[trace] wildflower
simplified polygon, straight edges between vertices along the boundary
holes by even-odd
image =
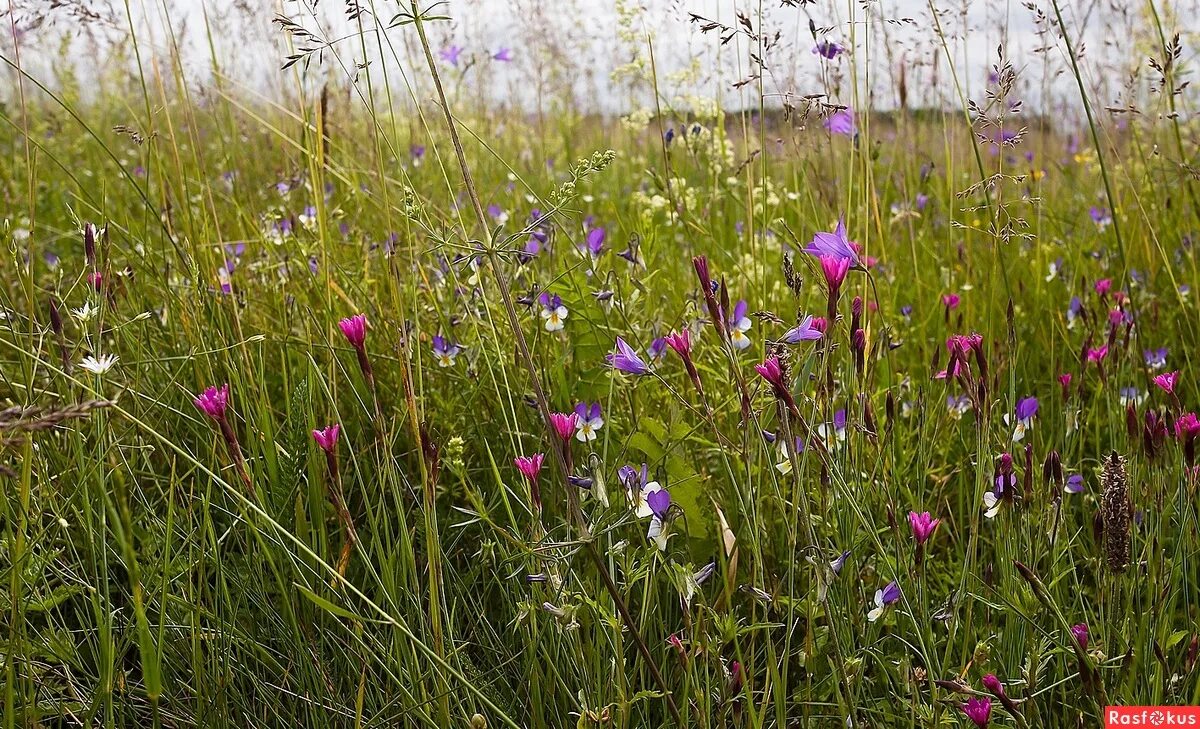
[[[666,339],[662,337],[658,337],[653,339],[647,349],[647,354],[651,361],[660,360],[665,354],[667,344]]]
[[[339,327],[349,344],[357,350],[361,350],[364,346],[367,327],[367,317],[363,314],[358,314],[351,317],[343,319],[339,321]]]
[[[576,414],[572,413],[551,413],[549,417],[552,428],[561,440],[565,442],[569,440],[574,434],[576,429]]]
[[[845,223],[845,216],[841,215],[833,233],[817,232],[810,243],[803,251],[817,258],[828,257],[851,260],[851,267],[859,264],[858,255],[848,238]]]
[[[225,419],[229,390],[230,385],[226,384],[219,388],[209,387],[194,399],[195,406],[214,420],[219,422]]]
[[[316,429],[312,431],[312,436],[319,447],[329,455],[335,452],[340,433],[340,424],[334,424],[321,429]]]
[[[616,352],[608,354],[605,358],[611,367],[625,373],[638,376],[648,374],[650,370],[649,366],[640,358],[636,351],[621,338],[617,336],[616,343]]]
[[[1087,623],[1081,623],[1071,626],[1070,631],[1073,637],[1082,650],[1086,651],[1089,640],[1089,629]]]
[[[1062,373],[1058,378],[1064,400],[1069,396],[1070,388],[1073,377],[1071,373]]]
[[[664,343],[677,353],[683,362],[689,377],[698,393],[703,393],[699,375],[691,356],[691,339],[690,330],[685,328],[667,335]]]
[[[828,443],[831,437],[838,442],[844,442],[846,438],[846,434],[847,418],[845,409],[839,409],[834,413],[832,422],[819,424],[815,430],[817,436],[821,438],[824,442]]]
[[[987,674],[982,679],[983,686],[990,692],[998,698],[1004,696],[1005,693],[1003,685],[997,677],[993,674]]]
[[[1107,357],[1109,349],[1107,345],[1104,345],[1098,348],[1088,348],[1086,354],[1086,358],[1089,363],[1102,363],[1105,358]]]
[[[719,335],[723,340],[727,335],[725,328],[725,320],[721,313],[721,305],[716,301],[714,281],[712,281],[707,258],[703,256],[693,257],[693,266],[701,286],[702,294],[712,322],[717,327]]]
[[[828,294],[828,309],[827,314],[830,320],[836,319],[837,305],[841,286],[853,263],[851,259],[825,255],[819,257],[822,270],[827,284]]]
[[[435,359],[440,367],[449,367],[453,365],[456,357],[461,353],[461,346],[451,343],[440,335],[435,335],[432,340],[432,349]]]
[[[507,47],[501,47],[497,52],[492,55],[492,59],[499,62],[511,62],[513,58],[511,49]]]
[[[1028,397],[1018,401],[1014,412],[1016,424],[1012,437],[1013,442],[1020,442],[1024,437],[1028,428],[1032,427],[1033,419],[1039,409],[1038,400],[1034,397]],[[1007,415],[1005,420],[1008,421]]]
[[[426,146],[419,144],[412,144],[410,147],[410,156],[413,166],[416,167],[420,166],[426,151]]]
[[[830,567],[834,575],[838,575],[843,568],[847,560],[851,553],[849,550],[845,550],[836,558],[830,562]]]
[[[443,48],[439,51],[439,55],[442,60],[451,65],[456,67],[458,66],[460,57],[464,49],[457,45],[450,45]]]
[[[746,314],[748,306],[746,300],[739,300],[735,306],[732,314],[729,318],[727,324],[731,344],[738,349],[745,349],[751,346],[751,340],[744,334],[752,327],[752,322]]]
[[[582,442],[594,441],[597,437],[597,431],[603,426],[604,422],[602,415],[601,406],[599,402],[594,403],[589,407],[587,403],[580,402],[575,406],[575,416],[576,439]]]
[[[789,344],[794,344],[804,341],[810,341],[819,339],[823,336],[823,332],[814,325],[814,316],[808,315],[801,322],[798,326],[786,332],[781,340]]]
[[[95,375],[102,375],[106,373],[115,365],[119,358],[117,355],[107,354],[99,357],[87,356],[81,361],[80,366],[87,371]]]
[[[824,125],[826,130],[832,134],[846,136],[854,136],[856,133],[856,126],[853,112],[848,107],[837,111],[830,115],[825,121]]]
[[[1066,314],[1068,328],[1073,328],[1076,320],[1083,315],[1084,311],[1082,300],[1077,296],[1073,296],[1070,300]]]
[[[1097,226],[1099,230],[1103,231],[1112,221],[1111,215],[1107,209],[1094,206],[1089,209],[1089,216]]]
[[[778,357],[769,357],[760,364],[755,366],[756,372],[773,387],[776,395],[781,399],[785,399],[785,395],[790,398],[783,368],[781,363]]]
[[[1066,480],[1064,491],[1071,494],[1078,494],[1083,492],[1085,488],[1083,475],[1078,474],[1071,474]]]
[[[922,545],[930,538],[941,520],[932,518],[930,512],[926,512],[918,513],[910,510],[908,517],[913,536],[918,545]]]
[[[564,321],[568,315],[568,310],[563,304],[560,296],[556,294],[553,295],[543,291],[538,300],[542,307],[541,316],[545,321],[544,328],[548,331],[558,331],[564,329]]]
[[[670,495],[666,488],[660,488],[645,493],[645,503],[651,512],[651,522],[647,531],[647,539],[655,544],[661,552],[666,550],[668,536],[665,529],[668,512],[671,502]],[[650,483],[657,486],[656,482]]]
[[[1158,375],[1153,378],[1153,382],[1162,390],[1168,394],[1174,394],[1175,388],[1180,374],[1177,370],[1173,372]]]
[[[1123,406],[1127,407],[1131,405],[1136,407],[1141,405],[1146,400],[1147,394],[1134,387],[1124,387],[1119,389],[1118,394],[1119,403]]]
[[[968,701],[960,706],[962,710],[969,720],[973,722],[978,729],[985,729],[990,721],[991,707],[991,700],[987,697],[974,697],[967,700]]]
[[[812,49],[812,53],[828,60],[834,59],[839,55],[845,52],[845,48],[834,42],[825,40],[817,43]]]
[[[585,239],[585,249],[593,258],[597,258],[601,254],[606,236],[606,230],[602,227],[594,227],[587,231]]]
[[[868,621],[875,622],[882,616],[886,608],[898,601],[901,597],[901,590],[896,582],[892,581],[882,589],[876,591],[874,598],[874,603],[875,607],[868,612]]]
[[[1165,367],[1168,353],[1168,348],[1147,349],[1143,353],[1146,366],[1152,370],[1156,370]]]
[[[521,456],[514,459],[514,464],[518,470],[527,480],[530,486],[530,498],[536,512],[541,513],[541,499],[538,478],[543,464],[544,454],[536,453],[531,456]]]
[[[1112,286],[1112,281],[1109,279],[1099,279],[1094,284],[1094,289],[1099,296],[1103,299],[1109,294]]]
[[[957,419],[970,410],[972,405],[970,399],[965,395],[949,395],[947,398],[947,408],[952,417]]]
[[[958,294],[950,293],[942,295],[941,300],[943,305],[948,312],[958,308],[961,298]]]

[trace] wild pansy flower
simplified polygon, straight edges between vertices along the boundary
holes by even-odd
[[[800,324],[787,332],[782,336],[782,341],[789,344],[796,344],[803,341],[811,341],[819,339],[823,336],[823,331],[814,326],[814,316],[808,315],[802,320]]]
[[[924,512],[918,513],[914,511],[909,511],[908,518],[914,539],[918,545],[923,545],[933,534],[940,522],[940,519],[932,518],[930,512]]]
[[[1077,319],[1082,316],[1084,312],[1082,300],[1077,296],[1073,296],[1070,301],[1066,314],[1068,329],[1073,328]]]
[[[745,333],[750,330],[752,323],[747,315],[748,303],[744,300],[739,300],[735,306],[731,315],[728,319],[727,324],[731,344],[739,350],[743,350],[751,346],[751,341]]]
[[[461,346],[451,343],[446,339],[440,335],[435,335],[432,340],[432,349],[435,359],[440,367],[449,367],[453,365],[456,358],[461,351]]]
[[[559,295],[543,292],[538,300],[542,307],[541,316],[544,320],[544,328],[550,332],[562,330],[565,326],[564,322],[568,315],[568,311]]]
[[[651,361],[661,360],[665,355],[667,346],[666,338],[662,337],[655,337],[647,348],[647,355]]]
[[[620,337],[616,338],[616,352],[606,355],[605,359],[612,368],[625,373],[637,376],[649,374],[650,370],[649,366],[642,360],[635,350]]]
[[[1070,629],[1071,634],[1082,650],[1086,650],[1089,642],[1089,629],[1086,623],[1074,624]]]
[[[1153,378],[1153,383],[1166,393],[1173,395],[1180,375],[1179,371],[1175,371],[1158,375]]]
[[[1139,406],[1145,401],[1147,394],[1141,391],[1136,387],[1131,386],[1122,388],[1118,391],[1119,401],[1120,405],[1128,407],[1129,405]]]
[[[317,223],[317,209],[311,205],[305,207],[303,211],[297,216],[297,221],[306,229],[310,231],[314,229]]]
[[[834,413],[832,422],[818,424],[815,430],[816,435],[822,439],[825,443],[829,443],[831,439],[840,442],[844,442],[846,438],[847,418],[845,409],[839,409]]]
[[[415,144],[410,145],[410,158],[414,167],[420,166],[426,151],[426,148],[423,144]]]
[[[605,424],[602,415],[601,404],[597,402],[590,405],[580,402],[575,407],[575,438],[582,442],[594,441],[597,437],[597,431]]]
[[[1064,492],[1071,494],[1078,494],[1083,492],[1085,488],[1085,485],[1083,476],[1079,474],[1071,474],[1066,480],[1064,488]]]
[[[666,550],[668,536],[665,527],[671,500],[668,490],[661,487],[645,493],[645,503],[651,513],[651,522],[647,531],[647,539],[655,544],[661,552]],[[656,485],[656,482],[650,482]]]
[[[335,452],[340,433],[340,424],[334,424],[321,429],[315,429],[311,432],[314,440],[321,449],[327,453],[331,454]]]
[[[874,607],[869,612],[867,617],[870,622],[875,622],[882,616],[886,608],[895,603],[902,597],[901,589],[896,582],[892,581],[883,588],[875,592],[874,599]]]
[[[853,111],[848,108],[838,110],[832,114],[825,120],[824,125],[825,129],[834,135],[853,136],[857,133]]]
[[[789,475],[792,471],[792,464],[791,455],[788,450],[786,441],[782,439],[775,439],[778,446],[780,460],[775,466],[777,471],[784,475]],[[806,445],[802,437],[796,436],[793,443],[794,451],[798,455],[806,451]]]
[[[991,700],[987,697],[973,697],[968,699],[965,703],[961,705],[961,709],[970,721],[979,729],[985,729],[990,721],[991,707]]]
[[[1112,222],[1112,217],[1108,210],[1104,208],[1094,206],[1089,209],[1089,216],[1101,231],[1107,228]]]
[[[1168,352],[1168,348],[1158,348],[1156,349],[1146,349],[1143,353],[1146,366],[1152,370],[1160,369],[1166,366]]]
[[[972,405],[968,396],[964,395],[949,395],[947,398],[947,408],[952,417],[959,419],[962,415],[971,410]]]
[[[1038,411],[1039,405],[1038,400],[1034,397],[1027,397],[1018,401],[1014,413],[1016,424],[1012,437],[1013,442],[1020,442],[1024,437],[1028,428],[1032,427],[1034,417]],[[1005,419],[1007,424],[1009,419],[1006,415]]]
[[[549,417],[552,428],[562,442],[568,441],[574,435],[576,428],[576,419],[577,417],[575,413],[550,413]]]

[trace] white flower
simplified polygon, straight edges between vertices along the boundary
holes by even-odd
[[[544,308],[540,314],[545,321],[544,328],[548,331],[558,331],[563,329],[565,325],[564,322],[568,315],[568,311],[566,307],[561,304],[554,308]]]
[[[875,607],[871,610],[869,612],[867,617],[870,622],[875,622],[884,614],[885,606],[883,599],[883,590],[881,589],[876,591],[874,598]]]
[[[103,355],[98,358],[91,356],[85,357],[80,364],[82,368],[96,375],[102,375],[106,373],[115,365],[119,358],[115,355],[108,354]]]
[[[988,490],[984,495],[983,499],[985,508],[985,517],[990,519],[995,517],[1000,511],[1003,502],[992,490]]]
[[[647,539],[655,543],[660,551],[665,551],[667,546],[667,540],[669,536],[666,532],[664,523],[657,515],[653,515],[647,533]]]
[[[578,419],[576,425],[576,439],[582,442],[587,442],[596,440],[597,436],[597,432],[604,424],[604,420],[600,415],[593,418]]]
[[[80,323],[85,323],[91,320],[97,312],[96,308],[91,306],[91,302],[85,302],[83,307],[71,311],[72,316],[77,319]]]
[[[663,489],[657,481],[650,481],[643,486],[636,494],[631,492],[628,494],[630,499],[633,503],[635,509],[635,513],[638,518],[654,517],[653,511],[649,505],[647,496]]]
[[[736,349],[743,350],[749,348],[752,342],[746,334],[750,329],[752,325],[750,318],[744,316],[739,320],[732,324],[730,332],[730,342]]]

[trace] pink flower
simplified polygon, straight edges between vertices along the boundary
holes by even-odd
[[[1153,378],[1154,383],[1165,392],[1169,394],[1174,394],[1174,390],[1179,378],[1179,372],[1176,371],[1168,373],[1161,374]]]
[[[998,698],[1003,697],[1005,693],[1003,685],[997,677],[993,674],[987,674],[982,679],[982,683],[986,689]]]
[[[1072,626],[1070,629],[1072,635],[1082,649],[1086,651],[1089,639],[1089,629],[1086,623],[1081,623]]]
[[[961,707],[965,715],[980,729],[984,729],[989,724],[991,709],[991,700],[986,697],[977,697],[969,699]]]
[[[956,294],[951,293],[949,294],[944,294],[941,298],[943,305],[948,311],[956,309],[959,305],[961,300],[960,296]]]
[[[780,390],[786,390],[786,385],[783,380],[783,374],[781,365],[778,357],[769,357],[761,364],[755,366],[755,370],[778,392]]]
[[[367,319],[365,314],[358,314],[351,317],[340,320],[339,326],[343,334],[349,343],[354,347],[361,350],[364,346],[367,327]]]
[[[847,274],[853,263],[851,259],[847,258],[827,255],[821,255],[819,259],[830,292],[837,292],[842,284]]]
[[[822,334],[826,332],[828,328],[828,321],[826,318],[818,316],[812,316],[811,328],[822,333]]]
[[[1107,345],[1104,345],[1098,348],[1088,348],[1086,357],[1088,362],[1100,363],[1107,357],[1109,349]]]
[[[689,358],[691,350],[691,342],[690,331],[686,328],[677,332],[673,332],[665,337],[666,344],[672,348],[679,356],[685,360]]]
[[[1064,373],[1059,375],[1058,380],[1062,389],[1062,394],[1065,399],[1068,395],[1073,377],[1071,373]]]
[[[1200,420],[1194,412],[1189,412],[1179,417],[1175,422],[1175,427],[1176,437],[1185,440],[1192,440],[1200,435]]]
[[[1100,279],[1095,282],[1094,287],[1096,293],[1103,297],[1107,295],[1111,289],[1112,283],[1110,279]]]
[[[318,446],[326,452],[331,454],[335,452],[340,432],[340,424],[334,424],[321,429],[313,430],[312,435]]]
[[[908,517],[913,535],[918,545],[922,545],[931,537],[941,520],[931,518],[930,512],[926,512],[918,513],[910,510]]]
[[[101,290],[103,283],[103,274],[98,271],[92,271],[87,276],[87,281],[92,287],[98,291]]]
[[[224,419],[228,401],[229,385],[226,383],[219,388],[215,387],[209,387],[202,393],[194,399],[194,405],[214,420],[219,421]]]
[[[514,459],[514,464],[522,475],[532,483],[536,483],[543,463],[544,454],[540,453],[536,453],[531,456],[522,456]]]
[[[551,413],[549,417],[552,427],[561,440],[565,442],[570,440],[574,435],[576,428],[576,415],[573,413]]]

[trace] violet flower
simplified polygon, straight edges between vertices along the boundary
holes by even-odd
[[[460,354],[462,348],[458,344],[453,344],[440,335],[435,335],[432,340],[432,349],[435,359],[440,367],[449,367],[453,365],[456,357]]]
[[[853,111],[847,108],[838,110],[832,114],[824,121],[824,128],[832,134],[846,136],[854,136],[856,133],[856,126]]]
[[[637,376],[645,375],[650,372],[650,368],[640,357],[635,350],[620,337],[616,338],[616,352],[606,355],[605,359],[612,368],[625,373]]]
[[[782,341],[789,344],[796,344],[803,341],[811,341],[819,339],[823,336],[823,332],[813,325],[814,320],[813,316],[809,315],[804,318],[800,324],[787,332],[782,336]]]
[[[883,614],[886,608],[898,601],[902,595],[901,590],[896,582],[892,581],[883,588],[875,592],[874,599],[874,607],[868,612],[868,619],[871,623],[877,621]]]
[[[568,315],[568,310],[563,304],[560,296],[543,291],[538,300],[542,307],[541,316],[545,321],[544,328],[548,331],[561,331],[565,326],[564,322]]]
[[[575,416],[576,439],[582,442],[594,441],[597,437],[597,431],[605,424],[602,415],[601,404],[597,402],[590,405],[582,402],[577,404],[574,411]]]
[[[752,327],[751,319],[746,315],[748,307],[746,300],[739,300],[735,306],[732,313],[727,322],[727,329],[729,333],[730,343],[740,351],[751,347],[751,341],[745,333]]]
[[[859,264],[858,255],[848,238],[845,223],[844,213],[839,219],[834,232],[817,232],[808,246],[804,249],[805,253],[819,258],[824,257],[843,258],[851,260],[851,268]]]

